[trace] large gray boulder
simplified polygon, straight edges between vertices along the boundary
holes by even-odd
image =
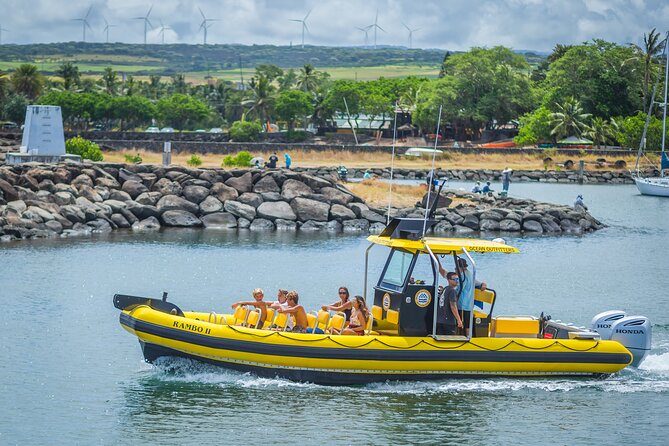
[[[328,187],[332,185],[331,182],[316,176],[309,174],[301,174],[301,178],[304,183],[314,190],[320,189],[324,187]]]
[[[149,217],[145,219],[137,222],[132,225],[132,231],[146,231],[159,230],[161,227],[159,220],[155,217]]]
[[[355,219],[351,220],[343,221],[343,233],[351,233],[368,232],[370,224],[368,220],[364,219]]]
[[[444,233],[453,231],[453,226],[450,222],[446,220],[443,220],[439,222],[432,228],[433,232],[438,233]]]
[[[543,228],[540,222],[535,220],[524,220],[522,226],[523,231],[535,233],[544,233]]]
[[[257,216],[266,219],[273,220],[277,219],[290,220],[296,220],[297,216],[289,204],[283,201],[279,201],[275,202],[263,202],[257,209]]]
[[[109,199],[125,202],[126,201],[132,200],[132,197],[126,192],[119,190],[111,190],[110,192]]]
[[[320,194],[324,195],[330,202],[342,205],[346,205],[352,201],[353,201],[354,197],[339,190],[333,187],[324,187],[320,189]]]
[[[123,183],[122,187],[122,191],[126,192],[133,199],[134,199],[143,193],[150,191],[143,183],[135,181],[130,180]]]
[[[521,227],[520,223],[518,221],[510,219],[504,219],[499,222],[499,227],[500,231],[512,232],[516,232],[520,231]]]
[[[336,220],[346,220],[355,219],[356,217],[355,213],[350,209],[340,204],[333,204],[330,208],[330,218]]]
[[[111,208],[112,212],[116,213],[123,209],[127,208],[128,206],[126,202],[122,202],[117,200],[107,200],[103,202],[103,203]]]
[[[362,203],[359,203],[355,202],[357,203],[351,203],[347,206],[353,211],[357,218],[361,218],[362,212],[367,210],[368,212],[369,208],[366,204]]]
[[[60,192],[56,192],[56,193],[52,195],[52,201],[56,204],[60,206],[62,206],[72,204],[76,201],[74,197],[71,193],[62,191]]]
[[[290,206],[293,210],[299,221],[306,221],[310,220],[319,221],[327,221],[328,219],[330,207],[329,204],[305,198],[296,197],[291,201]]]
[[[264,200],[263,200],[262,196],[258,193],[251,192],[247,192],[240,195],[236,200],[240,202],[252,206],[256,208],[262,204]],[[275,201],[277,200],[272,200]]]
[[[152,185],[152,191],[158,192],[162,195],[175,195],[179,196],[182,194],[183,188],[178,182],[169,180],[168,178],[162,178]]]
[[[296,231],[297,227],[297,223],[294,221],[285,220],[281,219],[277,219],[274,221],[276,228],[276,230],[281,231]]]
[[[253,187],[253,192],[259,193],[276,192],[280,192],[281,190],[272,176],[266,175],[256,182],[256,183]]]
[[[368,220],[371,222],[385,223],[386,221],[386,217],[375,212],[369,209],[367,210],[362,210],[360,214],[360,217]]]
[[[305,222],[300,226],[300,231],[310,232],[314,231],[318,231],[325,230],[327,226],[327,222],[310,220]]]
[[[481,232],[482,231],[495,231],[499,230],[500,226],[500,224],[498,220],[492,219],[481,219],[479,224]]]
[[[313,189],[305,184],[301,182],[294,179],[289,179],[284,181],[281,193],[282,198],[287,201],[290,201],[297,197],[305,196],[314,193]]]
[[[130,222],[121,214],[117,213],[111,215],[111,219],[118,228],[130,228],[131,226]]]
[[[155,206],[162,196],[160,192],[153,191],[155,192],[147,192],[143,193],[136,197],[134,201],[140,204],[147,205]]]
[[[77,206],[73,205],[64,205],[66,206],[61,206],[60,210],[60,214],[71,222],[74,223],[85,223],[86,219],[86,216],[83,210]]]
[[[129,201],[130,202],[125,202],[130,206],[126,209],[139,220],[144,220],[150,217],[159,217],[161,213],[156,206],[144,205],[139,204]],[[132,225],[134,222],[130,220],[128,215],[122,209],[120,213],[121,213],[129,220]]]
[[[211,195],[217,198],[219,201],[224,202],[228,200],[235,200],[239,195],[238,191],[234,188],[223,183],[218,182],[214,184],[211,189]]]
[[[158,201],[157,206],[158,210],[162,213],[175,210],[180,211],[185,211],[192,214],[196,214],[199,209],[198,205],[191,202],[181,197],[174,195],[165,195]]]
[[[274,223],[271,221],[266,219],[260,218],[254,220],[253,221],[248,228],[253,231],[258,231],[273,230],[274,228]]]
[[[202,226],[202,221],[190,212],[183,210],[168,210],[163,212],[161,216],[162,221],[165,226],[180,227],[197,227]]]
[[[217,212],[215,213],[207,214],[201,218],[202,223],[206,229],[231,229],[237,227],[237,220],[233,214],[226,212]]]
[[[205,187],[194,185],[190,185],[192,186],[187,186],[183,188],[183,197],[192,202],[198,204],[202,202],[209,195],[210,191]]]
[[[229,200],[224,203],[224,209],[228,212],[236,216],[245,218],[249,220],[253,220],[256,216],[256,209],[252,206],[235,201]]]
[[[225,181],[225,184],[233,188],[239,192],[239,193],[250,192],[253,190],[252,176],[251,172],[248,172],[243,175],[239,177],[232,177]]]
[[[215,197],[210,195],[203,200],[199,205],[200,213],[204,215],[218,212],[223,209],[223,203]]]

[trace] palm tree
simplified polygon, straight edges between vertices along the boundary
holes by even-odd
[[[643,99],[644,112],[648,108],[647,106],[648,90],[651,79],[652,63],[655,58],[661,53],[664,48],[665,40],[660,40],[660,35],[654,27],[648,34],[644,34],[644,44],[642,48],[637,45],[632,45],[640,54],[643,59],[644,65]]]
[[[583,112],[583,108],[578,100],[572,97],[568,97],[563,104],[555,104],[559,112],[551,113],[551,124],[553,127],[551,134],[558,138],[572,134],[580,137],[582,133],[587,127],[585,121],[590,118],[591,114]]]
[[[22,64],[11,74],[11,82],[16,93],[21,94],[30,99],[35,99],[40,95],[44,82],[43,77],[39,72],[36,65],[28,64]]]
[[[267,128],[269,128],[271,113],[273,109],[275,100],[275,92],[269,80],[264,76],[260,76],[257,78],[252,78],[249,84],[251,93],[251,98],[244,100],[242,104],[250,107],[249,112],[254,113],[256,117],[267,124]]]
[[[59,76],[63,78],[64,83],[63,85],[65,90],[69,90],[80,82],[80,75],[78,67],[70,62],[67,62],[59,66],[56,72]]]
[[[110,95],[115,95],[118,81],[117,80],[117,73],[110,67],[105,67],[102,77],[102,80],[104,84],[106,92]]]
[[[614,139],[615,139],[615,131],[614,124],[612,124],[600,117],[594,117],[590,125],[585,128],[584,135],[592,140],[594,145],[599,149],[602,144],[606,144]]]
[[[10,85],[10,81],[5,72],[0,71],[0,103],[4,103],[6,99],[9,94]]]
[[[306,92],[312,92],[317,89],[320,75],[318,71],[310,64],[306,64],[300,70],[297,81],[297,86],[301,89]]]

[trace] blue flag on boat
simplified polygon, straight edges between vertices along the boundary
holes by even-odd
[[[669,157],[665,151],[662,155],[661,164],[661,169],[669,169]]]

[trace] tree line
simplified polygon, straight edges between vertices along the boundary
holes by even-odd
[[[153,76],[140,80],[132,76],[122,77],[109,66],[99,78],[84,77],[73,63],[62,64],[54,77],[47,79],[31,64],[22,65],[12,72],[0,76],[0,110],[3,118],[20,122],[27,102],[61,105],[66,126],[83,131],[93,123],[109,128],[126,129],[141,128],[154,123],[184,130],[212,127],[231,127],[237,122],[255,122],[265,127],[278,122],[290,131],[311,124],[322,127],[331,126],[335,118],[348,120],[353,127],[364,114],[377,130],[393,118],[395,110],[404,111],[420,133],[434,133],[440,108],[442,136],[476,141],[483,131],[512,126],[519,127],[518,144],[525,145],[557,141],[566,136],[588,137],[597,145],[617,143],[626,147],[634,147],[639,144],[655,80],[663,78],[661,70],[664,41],[656,30],[644,35],[644,46],[616,44],[598,39],[578,45],[557,45],[547,59],[533,66],[522,56],[505,47],[473,48],[469,52],[444,55],[439,78],[433,79],[412,76],[400,79],[381,78],[370,81],[332,80],[328,73],[307,64],[298,69],[284,69],[272,64],[259,64],[250,79],[243,84],[209,78],[202,84],[189,84],[181,73],[169,77]],[[656,107],[650,122],[648,141],[649,148],[661,138],[660,107]]]

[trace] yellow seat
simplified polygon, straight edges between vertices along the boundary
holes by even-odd
[[[328,324],[328,331],[336,333],[340,333],[344,328],[346,324],[346,317],[345,313],[341,312],[337,312],[330,320]]]
[[[306,328],[309,328],[314,329],[317,322],[318,318],[317,314],[312,313],[308,313],[307,316],[308,323]]]
[[[264,324],[262,328],[268,328],[271,326],[276,315],[276,310],[268,307],[266,311],[267,311],[267,315]]]
[[[386,314],[386,320],[392,324],[397,325],[399,322],[399,313],[398,311],[389,309]]]
[[[365,334],[369,335],[370,333],[371,335],[373,325],[374,317],[375,317],[373,313],[370,313],[368,316],[366,325],[365,330]]]
[[[258,325],[260,321],[261,315],[261,310],[259,309],[254,309],[249,312],[247,317],[246,326],[252,328],[258,328]]]
[[[285,331],[288,323],[288,318],[290,317],[288,313],[277,313],[272,325],[276,326],[275,327],[274,329],[280,331]]]
[[[382,319],[383,311],[382,307],[374,305],[373,304],[371,313],[374,319],[380,320]]]
[[[328,328],[328,324],[330,319],[330,315],[328,311],[323,310],[319,310],[317,314],[317,319],[316,323],[314,327],[314,331],[316,331],[316,329],[320,329],[324,331]]]
[[[243,325],[246,323],[248,315],[248,308],[245,306],[241,305],[236,308],[234,313],[233,316],[233,320],[232,325]]]

